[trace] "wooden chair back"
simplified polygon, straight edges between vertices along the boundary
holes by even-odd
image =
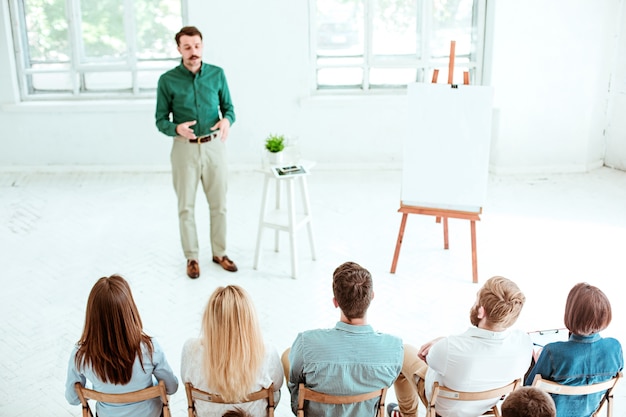
[[[387,391],[387,387],[382,388],[368,393],[353,395],[343,396],[327,394],[322,393],[306,388],[302,382],[299,385],[298,404],[297,417],[305,417],[304,404],[305,400],[325,404],[351,404],[366,401],[378,397],[379,399],[376,416],[379,417],[385,417],[385,400]]]
[[[444,386],[439,385],[437,382],[434,383],[432,396],[429,404],[428,405],[427,416],[432,417],[437,417],[435,406],[437,398],[442,398],[460,401],[475,401],[493,399],[498,398],[502,399],[517,388],[521,383],[521,379],[518,379],[502,387],[485,391],[475,392],[468,392],[453,390]],[[492,415],[498,417],[501,415],[496,403],[490,410],[486,411],[483,415]]]
[[[195,404],[197,400],[215,403],[226,404],[236,404],[224,400],[220,395],[207,392],[194,387],[190,382],[186,382],[185,387],[188,405],[188,417],[196,417],[197,415]],[[262,389],[253,393],[248,394],[245,402],[249,402],[266,399],[268,404],[267,407],[269,417],[274,417],[274,412],[275,406],[273,384],[271,384],[270,387]]]
[[[171,417],[169,406],[169,402],[164,382],[160,381],[157,385],[137,391],[126,393],[113,394],[101,392],[86,388],[79,382],[75,383],[75,389],[82,405],[82,417],[94,417],[88,403],[89,399],[101,402],[114,403],[130,403],[148,400],[155,398],[160,398],[162,405],[162,417]]]
[[[532,386],[543,390],[551,394],[566,395],[584,395],[593,394],[601,392],[605,392],[598,406],[592,416],[598,416],[605,403],[607,407],[607,417],[611,417],[613,413],[613,391],[618,381],[623,376],[621,371],[616,376],[609,380],[604,382],[586,385],[575,386],[562,384],[544,379],[539,374],[535,375]]]

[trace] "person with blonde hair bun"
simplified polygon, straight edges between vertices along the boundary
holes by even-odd
[[[254,306],[248,294],[241,286],[229,285],[225,287],[218,287],[210,296],[203,315],[201,334],[199,338],[191,338],[183,345],[181,365],[181,375],[183,382],[191,382],[196,388],[219,395],[228,402],[238,404],[238,408],[249,413],[253,416],[267,416],[267,401],[263,399],[252,402],[244,402],[247,394],[269,387],[273,383],[275,403],[279,402],[283,376],[282,365],[276,349],[265,343],[261,331]],[[221,415],[232,409],[232,405],[198,401],[196,407],[199,416]]]

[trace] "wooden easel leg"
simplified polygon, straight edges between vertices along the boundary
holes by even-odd
[[[477,260],[477,250],[476,245],[477,247],[476,238],[476,222],[473,220],[471,220],[471,235],[472,257],[472,265],[473,283],[478,283]]]
[[[403,214],[399,231],[395,250],[390,273],[395,273],[398,259],[402,242],[407,219],[408,213],[403,213]]]
[[[447,217],[443,217],[443,221],[444,239],[444,249],[449,249],[448,227],[448,219]]]

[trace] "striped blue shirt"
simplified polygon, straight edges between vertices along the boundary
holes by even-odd
[[[290,373],[288,385],[291,395],[292,412],[297,413],[299,383],[304,383],[306,387],[319,392],[336,395],[356,395],[391,386],[401,371],[404,353],[402,340],[396,336],[375,332],[369,324],[356,326],[338,321],[335,328],[311,330],[300,333],[295,340],[289,353]],[[344,405],[330,405],[314,403],[305,404],[306,417],[327,416],[375,416],[377,401],[373,399],[363,403]]]

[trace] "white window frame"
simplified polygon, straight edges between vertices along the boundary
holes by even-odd
[[[152,88],[140,88],[138,73],[146,68],[140,68],[135,47],[137,43],[134,22],[133,0],[123,0],[124,12],[124,29],[128,55],[125,61],[118,60],[107,62],[84,62],[81,55],[82,45],[80,34],[81,19],[80,0],[65,0],[69,37],[69,46],[71,51],[70,68],[58,69],[41,69],[27,68],[26,57],[28,50],[26,20],[23,0],[9,0],[9,6],[20,96],[22,101],[49,100],[139,98],[155,97],[156,93],[156,85]],[[108,89],[90,90],[83,89],[85,75],[91,73],[120,72],[118,71],[131,72],[131,90]],[[72,89],[58,92],[41,92],[33,91],[28,80],[29,76],[46,73],[69,74],[72,81]],[[166,71],[181,60],[177,58],[147,60],[143,62],[155,63],[149,70],[160,71]],[[181,18],[183,25],[187,22],[187,0],[181,0]]]
[[[399,84],[373,87],[370,83],[370,68],[407,68],[416,69],[416,82],[431,82],[433,70],[442,68],[441,63],[430,59],[429,46],[431,31],[431,20],[426,17],[431,15],[431,2],[427,0],[422,0],[421,19],[422,34],[421,39],[421,49],[424,53],[422,58],[401,56],[386,56],[382,59],[374,55],[372,51],[373,28],[373,0],[361,0],[364,8],[364,55],[362,64],[345,65],[337,64],[318,65],[317,47],[316,0],[309,0],[310,34],[310,46],[312,67],[311,80],[312,90],[317,94],[387,93],[406,90],[406,85]],[[475,16],[476,38],[475,53],[470,62],[459,63],[455,58],[455,70],[470,70],[470,84],[482,85],[486,80],[485,57],[489,55],[489,45],[487,37],[487,28],[490,18],[487,0],[475,0],[477,8]],[[363,72],[362,84],[357,87],[346,85],[329,86],[318,84],[317,70],[334,67],[343,68],[360,68]],[[446,82],[440,74],[438,83]],[[447,72],[447,63],[444,68]]]

